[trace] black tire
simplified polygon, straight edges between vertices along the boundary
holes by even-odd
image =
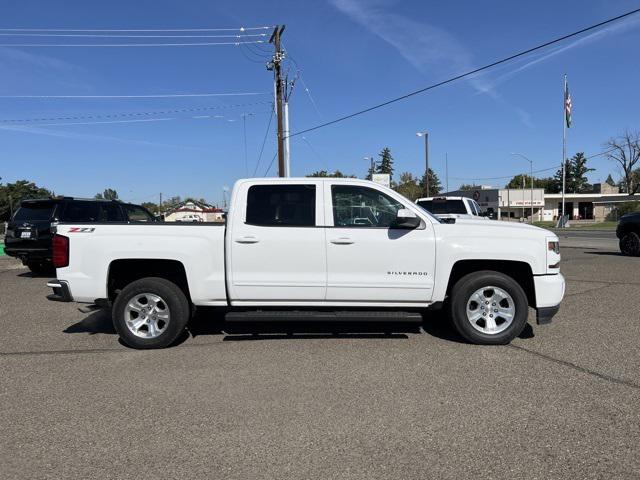
[[[190,305],[183,291],[175,284],[163,278],[147,277],[133,282],[126,286],[118,295],[113,305],[112,312],[113,325],[122,340],[127,346],[138,349],[151,349],[168,347],[183,333],[190,317]],[[161,298],[168,308],[170,317],[164,330],[156,338],[145,338],[135,335],[129,328],[125,319],[126,309],[129,302],[137,296],[145,293],[155,295]]]
[[[51,263],[45,262],[37,262],[33,261],[31,262],[27,262],[26,266],[27,266],[32,273],[37,275],[50,274],[54,273],[55,269]]]
[[[637,233],[633,232],[628,232],[622,236],[619,242],[620,251],[625,255],[630,256],[640,256],[640,237]]]
[[[528,302],[526,294],[516,280],[502,273],[493,271],[478,271],[466,275],[457,281],[451,291],[449,306],[450,318],[455,328],[461,336],[471,343],[489,345],[508,344],[518,335],[522,332],[527,322],[528,316]],[[515,313],[511,322],[503,331],[493,334],[484,333],[476,329],[467,317],[467,305],[472,295],[478,290],[488,286],[498,287],[510,295],[514,303]]]

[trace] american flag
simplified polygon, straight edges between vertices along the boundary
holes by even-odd
[[[565,83],[564,102],[565,120],[567,128],[571,128],[572,118],[572,102],[570,93],[568,83]]]

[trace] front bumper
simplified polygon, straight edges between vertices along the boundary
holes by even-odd
[[[536,320],[538,325],[543,325],[550,324],[555,314],[559,311],[560,305],[549,307],[541,307],[537,309],[537,313]]]
[[[566,286],[564,276],[560,273],[551,275],[542,275],[534,276],[534,281],[537,316],[537,324],[546,324],[551,323],[552,318],[558,311],[562,300],[564,296]]]
[[[50,280],[47,284],[47,286],[53,289],[53,294],[47,295],[47,299],[51,301],[68,302],[72,302],[73,298],[70,291],[68,282],[61,280],[53,279],[55,280]]]

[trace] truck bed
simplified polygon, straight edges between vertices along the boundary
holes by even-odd
[[[228,304],[225,284],[224,253],[225,224],[219,223],[152,223],[146,224],[108,223],[78,224],[62,223],[57,226],[57,233],[69,238],[73,246],[70,250],[69,267],[56,269],[58,279],[68,281],[73,286],[71,294],[76,302],[93,302],[98,298],[108,298],[108,284],[109,271],[114,261],[129,259],[153,260],[158,259],[180,262],[187,276],[191,299],[194,304],[215,306]]]

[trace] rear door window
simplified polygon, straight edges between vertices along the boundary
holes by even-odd
[[[35,221],[49,221],[52,217],[55,206],[54,202],[24,202],[15,213],[12,221],[20,221],[24,222]]]
[[[119,204],[115,203],[100,203],[100,222],[124,222],[125,219]]]
[[[73,223],[92,223],[100,221],[100,209],[98,203],[100,202],[90,201],[75,201],[68,202],[65,208],[63,216],[63,221]]]
[[[284,227],[305,226],[316,226],[316,185],[254,185],[249,188],[247,198],[246,223],[259,226],[280,226]]]

